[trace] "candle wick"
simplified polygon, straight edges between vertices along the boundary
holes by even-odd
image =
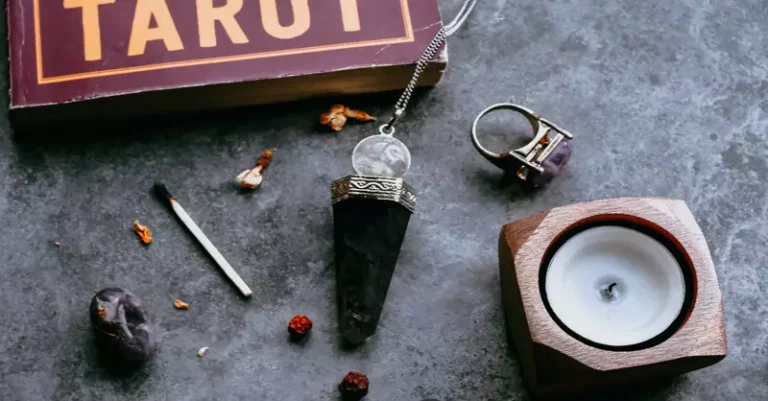
[[[617,283],[613,283],[611,284],[610,284],[607,290],[609,294],[612,294],[612,291],[615,286],[617,286]]]

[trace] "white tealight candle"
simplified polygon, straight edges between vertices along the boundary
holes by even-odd
[[[565,326],[581,337],[597,344],[614,347],[623,347],[637,345],[652,339],[667,330],[679,316],[685,300],[686,286],[682,268],[673,255],[664,245],[651,237],[638,231],[623,227],[606,225],[586,229],[567,240],[554,254],[546,272],[545,283],[546,297],[553,312]]]

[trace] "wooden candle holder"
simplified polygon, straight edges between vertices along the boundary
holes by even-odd
[[[509,338],[517,350],[528,385],[535,394],[542,396],[555,396],[585,391],[609,389],[632,382],[661,379],[715,364],[726,356],[727,350],[723,308],[715,270],[705,238],[689,209],[683,201],[653,198],[623,198],[597,201],[561,207],[507,224],[502,228],[499,245],[500,276],[503,302]],[[548,309],[541,285],[543,267],[567,234],[585,225],[620,224],[638,227],[666,244],[679,258],[688,278],[688,299],[674,329],[654,343],[639,349],[607,349],[580,339],[558,323]]]

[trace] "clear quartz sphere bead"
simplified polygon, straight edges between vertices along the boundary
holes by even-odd
[[[390,135],[385,135],[381,134],[368,137],[359,142],[353,151],[352,158],[353,167],[358,175],[383,177],[394,178],[402,178],[406,173],[410,167],[411,159],[410,153],[407,147],[399,140]]]

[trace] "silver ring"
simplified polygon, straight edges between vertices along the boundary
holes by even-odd
[[[483,147],[478,138],[478,134],[477,130],[480,120],[492,112],[498,110],[506,109],[515,111],[527,118],[532,126],[534,137],[541,126],[541,120],[535,112],[523,106],[511,103],[499,103],[490,106],[478,114],[473,123],[471,132],[472,142],[475,147],[487,160],[503,169],[507,167],[502,167],[500,163],[507,165],[501,160],[506,158],[504,154],[493,152]]]
[[[557,176],[569,161],[572,151],[572,146],[569,142],[574,138],[570,132],[562,129],[553,123],[540,117],[533,111],[523,106],[511,103],[499,103],[491,106],[479,113],[472,124],[471,135],[473,144],[480,154],[493,164],[503,170],[514,174],[523,181],[529,182],[536,186],[550,181]],[[530,122],[533,132],[532,139],[524,146],[501,153],[493,152],[483,147],[478,138],[478,125],[480,120],[491,112],[502,109],[512,110],[524,116]]]

